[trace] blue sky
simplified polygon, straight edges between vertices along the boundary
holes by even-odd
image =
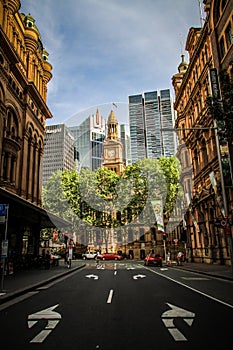
[[[200,17],[198,0],[39,0],[21,0],[21,12],[32,15],[41,34],[43,45],[49,53],[49,60],[53,67],[53,77],[48,86],[48,97],[47,104],[54,117],[47,124],[65,123],[69,125],[75,120],[76,125],[98,108],[105,119],[110,112],[113,101],[118,107],[115,111],[119,122],[127,121],[127,108],[128,96],[146,91],[168,88],[174,93],[171,82],[172,75],[176,73],[181,59],[181,45],[184,51],[189,27],[200,27]],[[186,61],[188,61],[188,56],[186,52]]]

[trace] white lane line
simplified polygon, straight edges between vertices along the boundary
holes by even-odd
[[[209,278],[199,277],[181,277],[182,279],[187,280],[211,280]]]
[[[113,289],[111,289],[109,293],[109,295],[107,301],[108,304],[112,302],[113,293]]]
[[[227,303],[223,301],[205,293],[200,291],[185,284],[176,280],[161,273],[155,271],[147,267],[143,267],[146,269],[156,274],[161,276],[162,277],[166,278],[178,284],[202,295],[217,302],[233,309],[233,305]]]
[[[118,274],[117,273],[117,271],[114,271],[114,275]]]

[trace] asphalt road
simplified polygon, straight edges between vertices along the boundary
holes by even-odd
[[[217,349],[224,344],[232,344],[233,340],[232,324],[233,318],[233,282],[222,280],[172,268],[145,267],[139,263],[105,262],[96,267],[95,262],[89,262],[85,268],[14,300],[9,304],[0,306],[1,348],[48,349],[80,349],[89,350],[96,349],[111,350],[120,349],[124,350],[133,349],[147,350],[158,349],[162,350],[177,349]]]

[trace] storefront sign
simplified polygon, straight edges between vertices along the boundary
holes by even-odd
[[[218,76],[217,69],[215,68],[211,68],[209,71],[210,83],[212,92],[212,96],[215,98],[220,100],[221,99],[220,92]]]

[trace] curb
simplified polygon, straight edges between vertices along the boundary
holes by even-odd
[[[57,275],[46,279],[40,282],[36,283],[33,284],[26,287],[4,295],[0,297],[0,305],[6,302],[23,294],[31,291],[46,284],[62,277],[68,274],[70,274],[86,266],[86,264],[83,264],[83,265],[76,267],[73,268],[69,270],[69,269]]]

